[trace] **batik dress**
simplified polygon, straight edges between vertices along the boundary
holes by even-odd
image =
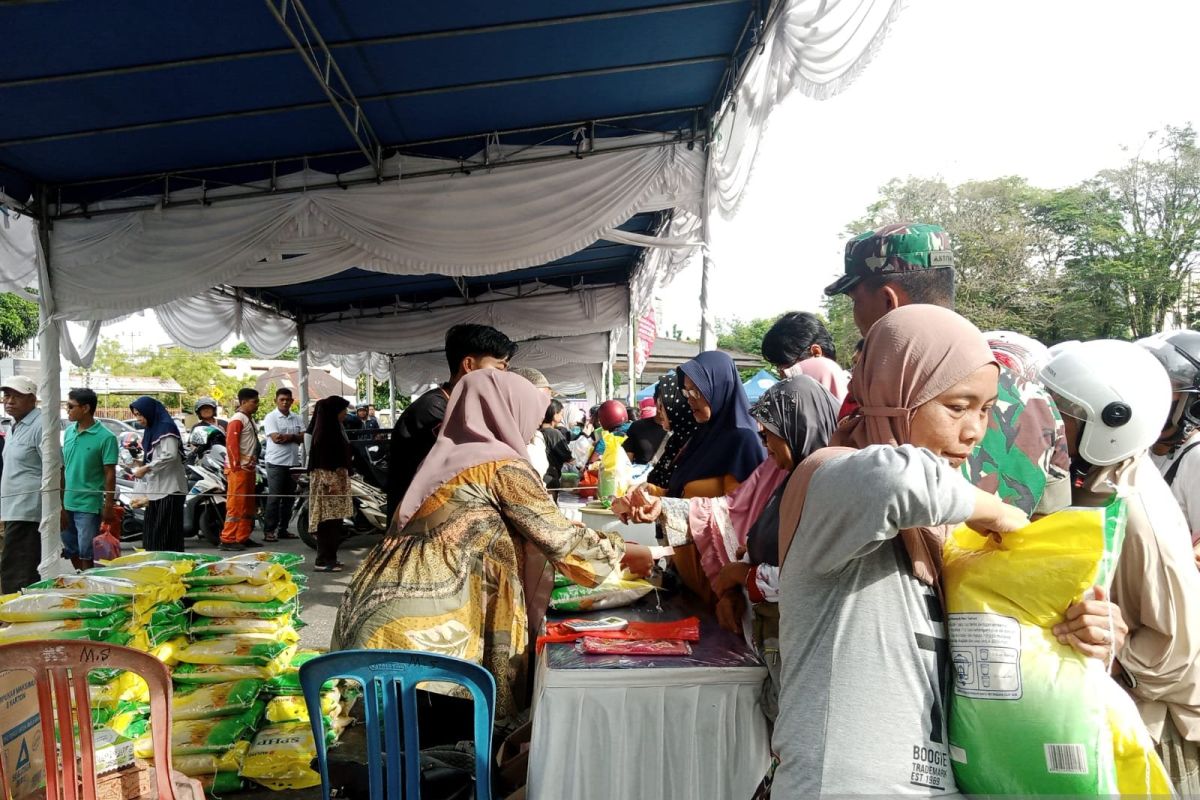
[[[402,530],[393,530],[375,547],[357,571],[338,611],[333,649],[388,648],[424,651],[466,659],[483,665],[494,675],[497,685],[496,725],[503,727],[522,709],[529,639],[526,600],[522,584],[527,541],[547,558],[558,571],[580,585],[595,586],[619,566],[625,548],[620,536],[581,527],[564,518],[546,492],[542,480],[527,462],[512,460],[490,462],[464,470],[429,497]],[[432,687],[450,694],[460,694],[448,686]],[[547,569],[544,578],[547,588],[552,577]]]

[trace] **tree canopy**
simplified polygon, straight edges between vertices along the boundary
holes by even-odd
[[[18,349],[38,332],[39,313],[37,304],[12,293],[2,293],[0,297],[0,349],[6,353]]]
[[[1078,185],[1060,189],[1041,189],[1015,176],[950,185],[938,178],[894,179],[880,189],[880,195],[863,217],[846,226],[850,234],[889,223],[916,220],[942,224],[950,234],[955,257],[957,309],[983,329],[1011,329],[1050,343],[1070,339],[1143,337],[1163,329],[1169,322],[1192,324],[1200,313],[1191,278],[1200,250],[1200,152],[1195,131],[1188,126],[1153,133],[1142,148],[1119,168],[1105,170]],[[825,304],[839,350],[853,343],[850,332],[839,329],[848,317],[848,302],[837,299]]]

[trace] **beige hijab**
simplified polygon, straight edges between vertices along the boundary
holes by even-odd
[[[809,481],[821,464],[848,451],[874,445],[898,445],[910,442],[910,423],[917,408],[959,383],[981,367],[996,362],[984,336],[973,324],[954,312],[936,305],[909,305],[890,312],[869,330],[860,362],[851,381],[851,395],[862,405],[856,413],[842,421],[831,440],[830,447],[805,460],[792,476],[781,503],[780,558],[781,565],[787,548],[798,526]],[[914,577],[934,587],[939,584],[944,529],[905,529],[899,533],[912,563]]]

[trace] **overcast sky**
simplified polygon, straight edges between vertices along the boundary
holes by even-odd
[[[1120,145],[1141,146],[1149,132],[1165,125],[1200,121],[1196,31],[1200,29],[1200,3],[1178,0],[910,0],[878,55],[861,77],[840,95],[821,103],[795,94],[774,112],[744,204],[733,222],[714,225],[716,267],[711,294],[715,317],[761,318],[788,310],[817,310],[823,286],[840,273],[845,224],[861,215],[890,177],[941,176],[952,183],[1018,174],[1043,187],[1068,186],[1125,160]],[[666,330],[676,323],[690,336],[698,332],[699,265],[692,266],[664,293]]]
[[[1174,0],[910,0],[880,52],[860,79],[838,97],[820,103],[795,94],[774,112],[747,195],[735,220],[714,224],[716,267],[712,294],[715,317],[768,317],[788,309],[817,310],[823,286],[840,272],[844,225],[861,215],[881,185],[894,176],[940,176],[952,182],[1019,174],[1044,187],[1068,186],[1124,159],[1120,145],[1141,146],[1150,131],[1172,124],[1200,121],[1196,33],[1200,28],[1200,2]],[[699,266],[692,266],[664,293],[665,315],[660,331],[677,324],[690,336],[698,331]],[[104,330],[137,347],[166,341],[159,327],[137,317]]]

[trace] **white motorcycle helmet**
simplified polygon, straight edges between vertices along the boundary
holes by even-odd
[[[1159,437],[1171,404],[1171,385],[1166,372],[1159,362],[1143,348],[1131,343],[1113,340],[1099,340],[1076,344],[1057,353],[1040,372],[1041,383],[1053,394],[1062,414],[1076,418],[1084,423],[1077,450],[1079,457],[1090,464],[1100,466],[1115,464],[1149,448]]]

